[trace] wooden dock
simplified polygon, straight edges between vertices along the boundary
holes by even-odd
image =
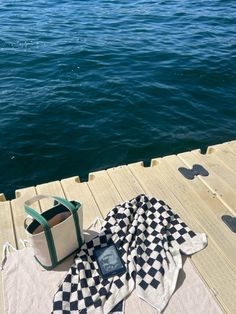
[[[18,239],[25,238],[23,222],[25,216],[23,205],[25,200],[37,194],[49,194],[61,196],[71,199],[77,199],[83,203],[85,228],[98,216],[105,217],[109,210],[122,201],[128,200],[142,193],[154,196],[163,200],[176,211],[187,224],[196,232],[205,232],[208,236],[208,247],[197,254],[192,256],[192,260],[208,287],[213,293],[224,312],[229,313],[236,313],[236,234],[231,231],[221,219],[222,215],[228,215],[236,217],[236,141],[234,141],[209,147],[206,154],[202,154],[199,150],[153,159],[149,167],[144,167],[142,162],[135,163],[92,173],[89,176],[88,182],[80,182],[79,176],[22,189],[16,191],[16,200],[6,201],[4,195],[0,193],[0,249],[7,240],[20,249],[21,245]],[[192,168],[194,164],[201,164],[209,173],[208,177],[199,175],[192,180],[188,180],[178,171],[178,167]],[[38,210],[43,211],[52,205],[50,201],[42,200],[38,205]],[[3,313],[3,300],[1,292],[0,303],[0,313]]]

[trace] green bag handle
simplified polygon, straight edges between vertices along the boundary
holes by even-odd
[[[79,202],[76,202],[76,205],[61,197],[48,195],[38,195],[26,201],[24,205],[26,213],[29,215],[37,221],[43,226],[45,233],[52,263],[52,267],[56,266],[58,262],[55,246],[52,233],[51,228],[47,220],[38,212],[31,207],[30,206],[37,201],[41,200],[45,198],[51,198],[55,200],[60,204],[66,207],[71,213],[72,214],[76,230],[77,238],[79,246],[80,247],[83,243],[81,236],[80,230],[79,219],[77,213],[78,209],[82,206]]]

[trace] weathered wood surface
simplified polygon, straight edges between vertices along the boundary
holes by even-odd
[[[167,202],[196,232],[205,232],[208,236],[208,247],[192,257],[193,262],[207,286],[213,293],[221,306],[226,313],[235,313],[236,305],[236,236],[222,221],[221,217],[225,214],[236,216],[236,141],[234,141],[209,147],[206,154],[201,154],[200,150],[153,159],[150,167],[144,167],[141,162],[96,172],[90,174],[88,182],[81,182],[78,176],[23,189],[16,191],[16,200],[6,201],[3,194],[0,194],[0,246],[2,247],[7,240],[20,249],[20,238],[25,238],[23,223],[25,216],[23,206],[25,200],[37,194],[48,194],[62,196],[71,200],[76,199],[83,203],[84,215],[84,225],[86,229],[97,217],[105,217],[111,208],[121,202],[132,198],[141,193],[152,195]],[[200,164],[209,172],[209,176],[205,177],[199,175],[192,180],[188,180],[181,175],[177,168],[181,167],[192,168],[194,164]],[[40,211],[44,211],[52,205],[52,200],[42,200],[33,207]],[[1,292],[0,299],[0,313],[3,313],[3,300]],[[148,310],[143,308],[136,308],[141,313]]]

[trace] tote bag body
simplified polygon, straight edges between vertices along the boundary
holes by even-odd
[[[52,196],[39,195],[25,202],[25,209],[28,214],[33,220],[31,224],[27,226],[25,222],[25,228],[34,251],[35,258],[45,269],[49,270],[53,268],[78,249],[84,243],[83,231],[83,217],[82,206],[79,202],[75,201],[70,202],[60,197]],[[37,201],[48,197],[52,198],[59,204],[41,214],[30,207],[30,205]]]

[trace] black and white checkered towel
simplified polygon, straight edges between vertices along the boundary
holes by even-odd
[[[54,298],[53,309],[53,314],[73,314],[78,313],[85,314],[90,313],[99,314],[123,312],[123,300],[135,289],[139,297],[145,300],[160,311],[164,309],[175,288],[179,270],[182,266],[181,252],[185,254],[192,254],[207,246],[206,234],[195,234],[164,202],[144,195],[140,195],[128,202],[122,203],[110,211],[102,227],[100,234],[90,241],[84,244],[75,259],[75,263],[70,269]],[[104,280],[99,274],[98,266],[93,253],[95,248],[103,247],[112,241],[116,244],[127,271],[121,275],[117,275]]]

